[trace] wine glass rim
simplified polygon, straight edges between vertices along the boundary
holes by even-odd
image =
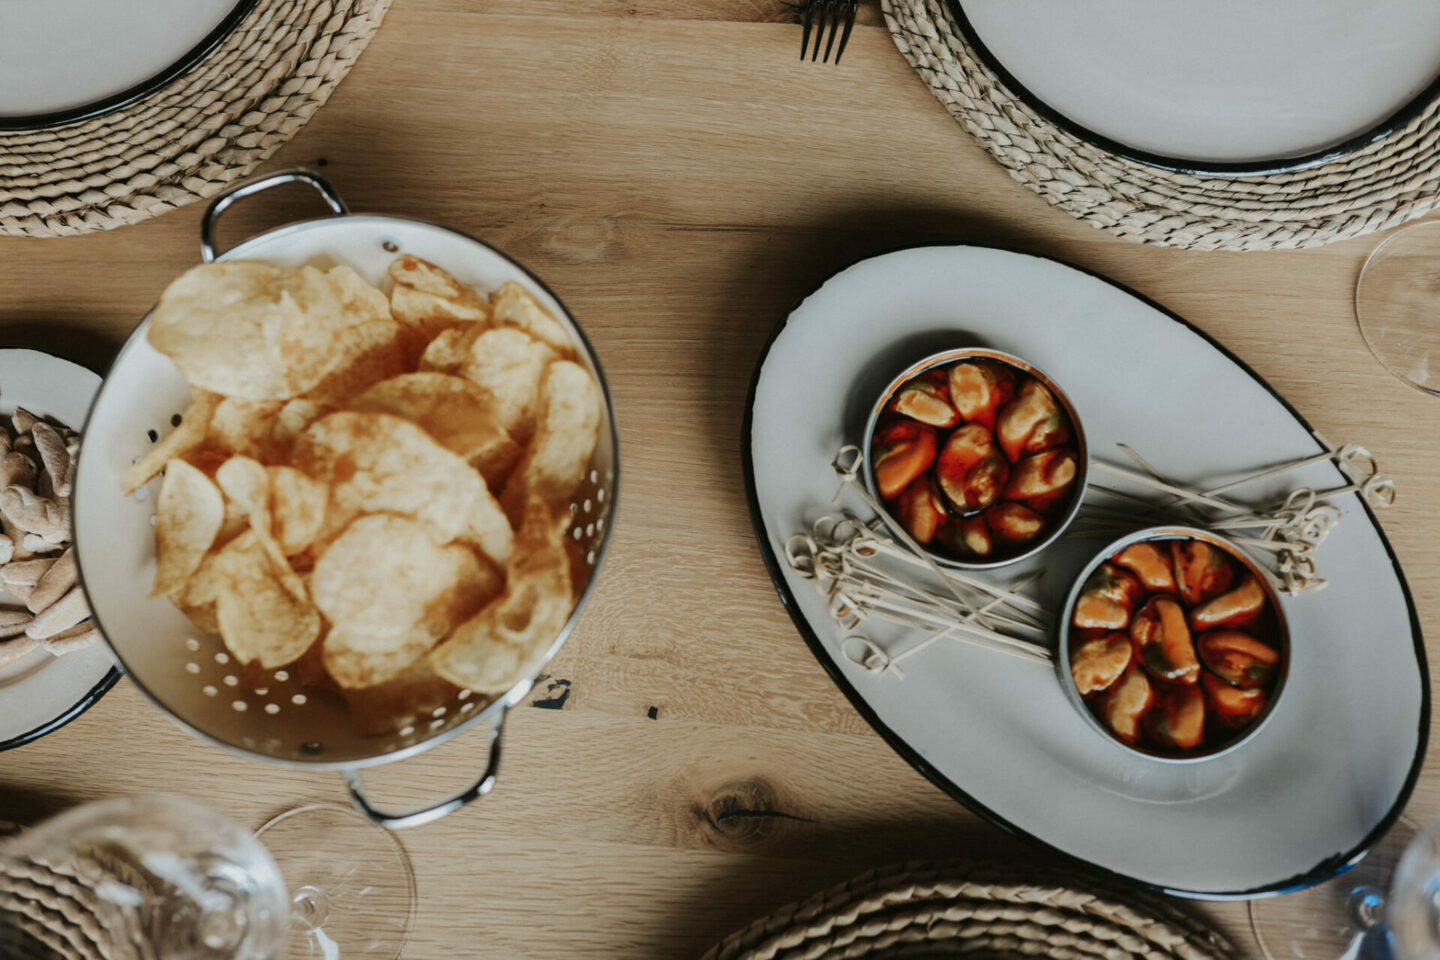
[[[1372,355],[1391,376],[1408,386],[1428,396],[1440,396],[1440,388],[1431,388],[1418,383],[1398,370],[1383,356],[1367,330],[1361,307],[1362,292],[1367,277],[1376,261],[1397,238],[1411,236],[1417,233],[1440,227],[1440,217],[1413,222],[1393,231],[1370,251],[1362,266],[1354,287],[1353,314],[1363,340]]]

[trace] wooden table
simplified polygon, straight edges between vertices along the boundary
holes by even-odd
[[[1299,253],[1211,254],[1135,246],[1078,223],[1014,183],[946,114],[898,54],[875,9],[866,8],[840,67],[797,62],[800,29],[776,0],[398,0],[378,36],[331,101],[268,166],[320,165],[355,208],[425,218],[482,236],[531,266],[564,298],[592,336],[616,392],[627,476],[613,550],[592,605],[533,702],[512,715],[498,790],[469,810],[402,836],[414,862],[421,904],[408,957],[690,957],[772,908],[880,864],[907,857],[1035,857],[1026,847],[959,807],[888,749],[828,680],[783,613],[758,555],[742,488],[739,430],[746,387],[763,339],[794,299],[837,268],[874,251],[937,240],[984,241],[1063,258],[1126,283],[1197,324],[1243,358],[1334,440],[1363,439],[1397,480],[1402,497],[1384,519],[1428,632],[1440,637],[1440,403],[1396,382],[1368,354],[1352,317],[1353,284],[1374,237]],[[338,777],[265,767],[192,739],[125,682],[61,732],[0,758],[0,812],[29,816],[73,800],[160,790],[197,797],[254,826],[294,804],[342,798]],[[130,228],[64,240],[0,239],[0,343],[48,349],[101,368],[170,278],[198,259],[198,206]],[[382,791],[419,802],[472,777],[484,738],[465,737],[375,778]],[[227,218],[232,239],[317,210],[299,193],[238,208]],[[1423,779],[1410,808],[1420,821],[1440,813],[1440,779]],[[1251,951],[1243,906],[1204,907]]]

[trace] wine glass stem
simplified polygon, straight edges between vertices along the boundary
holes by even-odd
[[[1355,888],[1351,891],[1349,905],[1353,920],[1361,930],[1369,930],[1384,922],[1385,899],[1382,892],[1374,886],[1364,885]]]
[[[327,921],[330,907],[329,898],[323,890],[311,885],[305,885],[298,889],[292,899],[292,915],[296,922],[311,930],[321,927]]]

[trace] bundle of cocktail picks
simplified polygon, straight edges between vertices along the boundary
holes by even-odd
[[[831,502],[838,504],[848,493],[864,502],[876,515],[871,521],[843,511],[820,516],[809,531],[792,535],[784,551],[791,570],[811,581],[826,599],[829,615],[848,633],[842,644],[843,655],[868,671],[905,677],[899,662],[942,640],[952,639],[1044,663],[1054,660],[1048,639],[1053,615],[1026,592],[1042,573],[1007,582],[1002,571],[968,572],[942,567],[900,525],[884,523],[885,512],[862,483],[863,452],[851,444],[840,449],[831,464],[841,482]],[[1315,554],[1344,515],[1336,500],[1354,494],[1373,507],[1386,508],[1395,502],[1395,481],[1381,473],[1371,453],[1359,444],[1329,445],[1322,452],[1265,469],[1219,486],[1203,488],[1167,477],[1124,443],[1118,446],[1134,466],[1092,459],[1091,470],[1132,489],[1089,482],[1081,510],[1064,536],[1118,535],[1146,527],[1171,523],[1203,527],[1225,536],[1256,559],[1276,590],[1291,597],[1324,588],[1326,581],[1318,572]],[[1293,487],[1284,498],[1257,505],[1242,504],[1231,497],[1240,488],[1296,473],[1328,460],[1337,466],[1346,482],[1333,488]],[[887,649],[859,630],[870,616],[912,627],[920,633],[899,650]]]

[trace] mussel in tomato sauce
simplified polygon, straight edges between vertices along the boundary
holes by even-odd
[[[1187,605],[1193,606],[1223,593],[1229,589],[1234,577],[1234,570],[1224,551],[1204,540],[1171,540],[1172,558],[1177,587],[1182,598]]]
[[[1081,586],[1071,610],[1069,664],[1074,687],[1104,729],[1128,746],[1169,757],[1206,756],[1245,734],[1272,702],[1284,661],[1284,638],[1278,612],[1271,609],[1273,598],[1251,566],[1218,545],[1198,538],[1170,537],[1129,544],[1100,563]]]
[[[1142,719],[1154,703],[1154,688],[1143,672],[1132,665],[1114,685],[1100,696],[1100,713],[1107,727],[1123,742],[1134,744],[1140,740]]]
[[[933,427],[947,429],[956,426],[961,420],[960,414],[952,403],[947,378],[934,376],[927,372],[910,380],[897,390],[889,406],[892,411]]]
[[[1057,448],[1071,442],[1071,430],[1068,418],[1051,391],[1037,380],[1029,379],[1020,386],[1015,397],[1000,410],[997,416],[995,430],[1000,445],[1011,462],[1017,462],[1027,455]]]
[[[1011,546],[1022,546],[1035,540],[1043,531],[1046,525],[1044,517],[1022,504],[1009,501],[1002,501],[991,506],[984,514],[987,523],[996,541]]]
[[[1267,690],[1258,687],[1245,689],[1233,686],[1213,674],[1207,672],[1202,675],[1201,682],[1211,716],[1226,730],[1238,730],[1248,725],[1262,712],[1268,702]]]
[[[1155,592],[1173,593],[1176,589],[1175,579],[1169,552],[1162,549],[1152,542],[1142,541],[1126,547],[1111,558],[1111,562],[1129,571],[1139,579],[1146,589]]]
[[[1200,665],[1184,611],[1174,599],[1152,596],[1132,619],[1129,630],[1139,663],[1155,679],[1193,686],[1199,680]]]
[[[1249,634],[1236,630],[1217,630],[1200,635],[1196,642],[1200,657],[1209,671],[1233,686],[1244,689],[1264,687],[1268,684],[1280,661],[1280,652],[1261,642]]]
[[[1017,387],[1017,373],[1014,368],[994,360],[978,359],[957,362],[949,368],[948,377],[951,399],[964,421],[978,423],[990,430],[994,430],[999,409],[1015,395]]]
[[[975,563],[1000,563],[1023,554],[1054,531],[1081,492],[1083,465],[1078,433],[1060,399],[1035,376],[1013,364],[989,357],[970,357],[949,363],[941,363],[909,376],[886,399],[869,447],[873,485],[891,518],[936,556]],[[936,525],[931,502],[913,486],[922,475],[932,479],[944,515]]]
[[[1090,576],[1077,599],[1072,617],[1073,625],[1084,630],[1125,630],[1144,590],[1139,580],[1131,574],[1107,562],[1100,565]]]
[[[948,515],[931,477],[923,475],[916,478],[901,494],[898,501],[899,517],[906,530],[915,541],[921,545],[930,544],[941,524],[946,521]]]
[[[1261,616],[1266,604],[1266,593],[1254,574],[1246,573],[1242,578],[1240,584],[1230,591],[1213,598],[1194,608],[1190,614],[1193,627],[1198,631],[1220,628],[1243,628],[1252,624]]]
[[[1125,633],[1117,632],[1086,642],[1075,652],[1070,661],[1071,673],[1077,689],[1084,696],[1106,690],[1126,672],[1133,660],[1134,648],[1129,637]]]
[[[1191,750],[1200,746],[1204,738],[1206,714],[1204,695],[1198,685],[1189,684],[1176,687],[1168,687],[1162,691],[1155,706],[1147,715],[1149,736],[1159,745],[1178,750]]]
[[[1078,461],[1074,452],[1067,449],[1045,451],[1025,458],[1014,465],[1003,491],[1003,499],[1021,502],[1038,512],[1044,513],[1069,496],[1078,474]]]
[[[896,497],[918,477],[928,470],[936,459],[938,447],[936,430],[932,427],[909,419],[900,419],[892,422],[877,431],[871,450],[873,475],[880,495],[884,500]]]
[[[1010,473],[1010,466],[995,443],[989,430],[972,422],[952,432],[937,456],[935,474],[946,497],[958,511],[968,512],[984,509],[997,500]]]
[[[989,556],[995,550],[995,542],[988,525],[981,514],[962,517],[948,517],[937,532],[935,543],[952,556],[971,556],[982,558]]]

